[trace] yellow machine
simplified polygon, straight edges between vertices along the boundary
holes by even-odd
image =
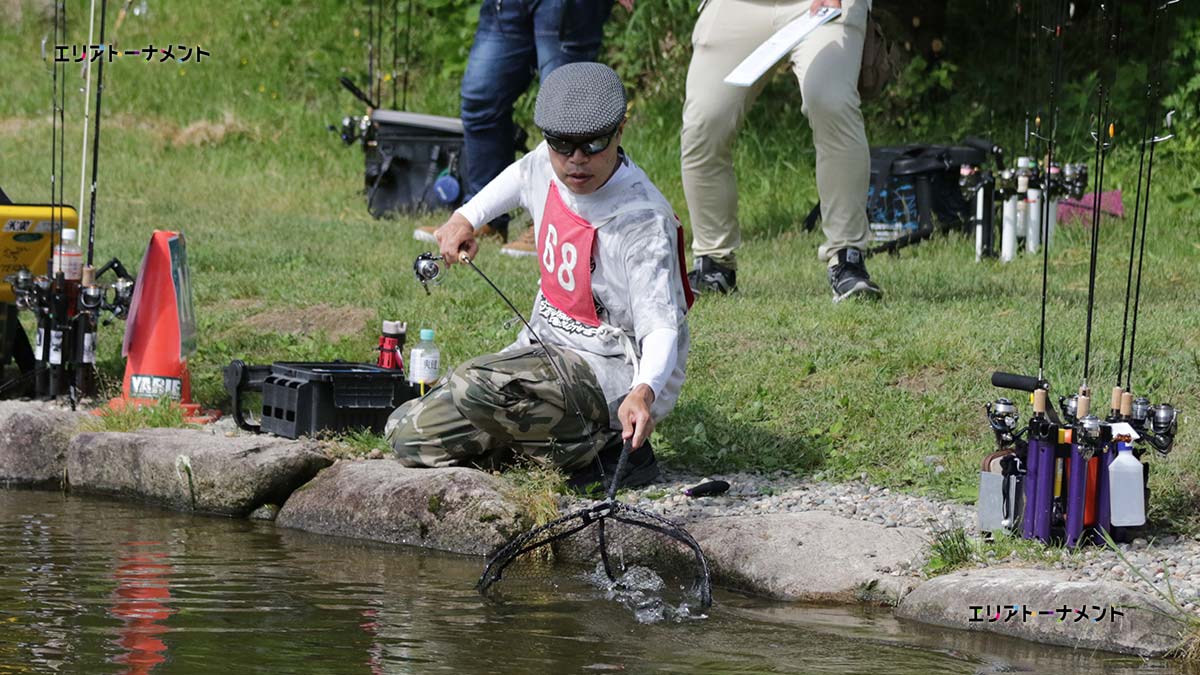
[[[28,269],[35,275],[45,274],[48,260],[52,252],[52,239],[56,226],[66,228],[78,228],[78,215],[74,207],[67,206],[0,204],[0,303],[14,303],[15,297],[11,284],[4,279],[24,267]]]

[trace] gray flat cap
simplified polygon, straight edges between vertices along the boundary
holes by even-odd
[[[626,106],[625,91],[618,75],[608,66],[592,62],[576,62],[557,67],[542,83],[536,101],[534,119],[536,126],[546,133],[556,136],[587,138],[597,136],[613,130],[625,117]]]

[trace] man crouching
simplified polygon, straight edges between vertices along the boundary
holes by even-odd
[[[519,456],[569,472],[573,484],[584,485],[600,479],[599,462],[609,475],[625,440],[635,448],[623,486],[652,483],[659,471],[647,440],[656,423],[673,409],[684,380],[689,337],[686,314],[693,298],[684,278],[682,231],[669,203],[620,147],[626,112],[625,90],[614,70],[595,62],[563,65],[545,79],[537,97],[534,120],[546,140],[499,175],[434,233],[447,265],[477,254],[476,229],[519,205],[532,214],[541,280],[530,321],[537,338],[524,328],[514,343],[498,353],[479,356],[464,363],[423,397],[403,404],[389,419],[387,436],[401,463],[412,468],[470,465],[493,469]]]

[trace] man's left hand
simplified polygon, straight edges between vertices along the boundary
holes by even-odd
[[[654,400],[655,396],[651,388],[644,384],[639,384],[627,395],[618,410],[618,417],[622,425],[622,436],[624,440],[631,441],[631,449],[639,449],[654,429],[654,422],[651,416],[651,405]]]
[[[619,4],[628,12],[632,12],[634,7],[634,0],[618,0],[618,4]]]
[[[813,0],[812,4],[809,9],[810,15],[816,14],[821,8],[826,7],[841,9],[842,5],[840,0]]]

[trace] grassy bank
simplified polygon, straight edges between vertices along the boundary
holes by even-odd
[[[269,2],[152,5],[149,17],[130,17],[120,31],[121,46],[174,43],[201,44],[213,54],[200,64],[119,61],[106,69],[97,254],[136,265],[152,228],[177,229],[187,233],[200,323],[200,348],[191,365],[197,397],[209,405],[227,405],[218,369],[231,360],[369,360],[381,318],[436,328],[446,363],[507,345],[514,333],[505,307],[477,278],[456,269],[429,298],[412,279],[411,262],[426,247],[410,239],[413,226],[439,223],[439,216],[376,222],[365,213],[359,148],[345,148],[324,127],[360,106],[336,86],[336,76],[362,70],[362,21],[329,2],[296,7]],[[1010,265],[974,264],[968,241],[945,237],[870,264],[888,296],[883,304],[831,306],[824,266],[814,258],[820,235],[801,232],[797,224],[815,200],[810,136],[793,85],[780,76],[752,114],[737,151],[744,233],[738,296],[702,300],[692,312],[693,347],[687,384],[675,414],[658,429],[657,446],[670,464],[700,470],[816,471],[960,498],[973,497],[977,462],[993,443],[981,407],[998,394],[986,381],[993,368],[1032,373],[1037,365],[1041,260],[1024,256]],[[1177,449],[1153,471],[1154,509],[1187,530],[1197,528],[1193,506],[1200,491],[1200,436],[1194,412],[1200,405],[1200,221],[1194,213],[1195,143],[1181,138],[1155,156],[1155,193],[1142,294],[1134,388],[1183,408]],[[0,107],[0,185],[16,200],[46,202],[49,194],[49,73],[37,53],[45,29],[27,3],[22,22],[0,22],[0,54],[8,75]],[[1089,233],[1084,227],[1063,227],[1051,256],[1046,371],[1060,394],[1076,387],[1082,372]],[[639,91],[625,145],[687,219],[679,176],[677,90]],[[1092,368],[1094,384],[1103,392],[1115,380],[1129,219],[1104,221],[1102,228]],[[537,279],[531,261],[507,259],[485,245],[478,262],[513,298],[531,298]],[[457,82],[431,66],[414,76],[411,109],[454,115]],[[1110,187],[1124,189],[1131,207],[1137,156],[1127,143],[1109,161]],[[101,368],[111,384],[122,374],[118,326],[101,332]],[[77,201],[79,127],[71,123],[67,157],[67,201]],[[894,120],[875,118],[867,123],[873,143],[903,140]],[[1089,159],[1085,137],[1066,143],[1073,160]],[[951,140],[964,130],[948,126],[946,133],[925,140]],[[73,93],[68,114],[78,115],[82,99]],[[83,3],[71,4],[78,22]]]

